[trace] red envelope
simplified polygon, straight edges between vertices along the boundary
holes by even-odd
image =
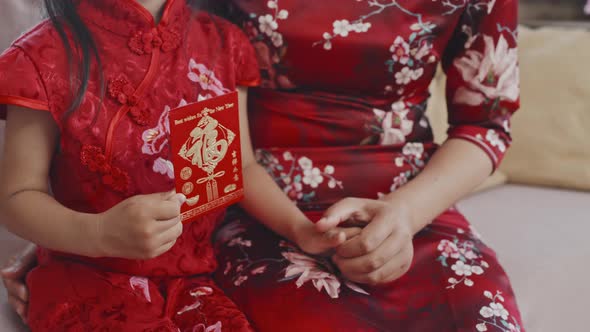
[[[187,201],[181,208],[182,223],[188,223],[194,221],[200,216],[235,203],[243,199],[242,167],[239,122],[238,97],[237,91],[228,94],[178,108],[170,111],[170,138],[173,157],[176,191],[186,195]]]

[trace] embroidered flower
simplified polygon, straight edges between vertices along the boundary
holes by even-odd
[[[304,174],[303,181],[304,184],[309,185],[313,188],[317,188],[323,181],[322,173],[319,168],[311,168],[313,169],[308,169],[304,170]]]
[[[444,257],[450,257],[456,259],[460,257],[459,249],[455,243],[446,239],[442,239],[437,248],[441,253]]]
[[[476,325],[477,331],[482,332],[487,331],[487,328],[485,323],[480,323]]]
[[[159,157],[159,158],[155,160],[153,167],[153,171],[160,174],[167,175],[170,179],[174,179],[174,174],[173,165],[171,161]]]
[[[473,106],[478,106],[487,101],[505,100],[512,101],[516,101],[519,96],[519,79],[518,54],[516,48],[510,48],[504,36],[501,35],[496,46],[493,36],[484,36],[485,49],[483,53],[473,50],[469,50],[464,57],[456,60],[454,64],[460,73],[467,86],[459,88],[454,97],[454,102],[458,104],[463,104]]]
[[[409,143],[403,146],[402,153],[405,155],[415,156],[417,158],[421,158],[423,153],[424,153],[424,145],[421,143]]]
[[[292,263],[285,269],[285,278],[289,279],[297,277],[296,286],[299,288],[309,281],[311,281],[315,288],[320,292],[323,290],[332,298],[338,298],[340,292],[341,282],[334,274],[327,270],[315,259],[302,253],[294,252],[283,252],[282,256]],[[343,282],[350,289],[356,292],[367,295],[368,293],[358,286],[350,282]]]
[[[252,245],[252,241],[248,240],[245,240],[241,237],[237,237],[228,242],[227,245],[229,247],[241,246],[242,247],[251,247]]]
[[[409,48],[410,50],[409,44],[399,35],[395,40],[393,44],[390,48],[390,52],[392,53],[392,57],[394,61],[398,62],[403,65],[406,65],[410,59]]]
[[[248,277],[243,275],[239,276],[234,282],[235,287],[236,286],[240,286],[241,285],[246,281],[248,280]]]
[[[143,277],[132,276],[129,281],[131,289],[135,290],[139,290],[147,301],[151,303],[151,297],[149,289],[149,283],[147,278]]]
[[[148,129],[142,133],[142,138],[144,142],[142,147],[142,151],[144,154],[153,155],[160,153],[168,143],[168,137],[170,132],[169,125],[169,116],[170,108],[169,106],[165,106],[164,110],[160,116],[157,126],[153,128]]]
[[[487,131],[486,135],[486,139],[490,144],[491,145],[498,148],[502,153],[506,151],[506,145],[497,132],[491,129]]]
[[[483,306],[480,311],[480,315],[484,317],[485,318],[489,318],[493,316],[494,316],[494,311],[490,308],[486,306]]]
[[[451,266],[451,270],[455,271],[456,275],[461,276],[465,275],[466,276],[471,276],[472,274],[472,267],[469,265],[462,263],[464,262],[460,260]]]
[[[189,71],[187,75],[191,81],[199,84],[202,90],[211,93],[215,96],[223,95],[230,92],[230,90],[224,87],[221,81],[216,77],[215,72],[210,69],[204,64],[198,63],[194,58],[190,58],[188,67]]]
[[[174,28],[162,25],[157,28],[153,28],[148,31],[137,31],[130,39],[128,43],[129,48],[135,53],[139,55],[150,54],[152,53],[154,49],[160,49],[164,52],[169,52],[179,47],[181,40],[181,35]]]
[[[273,32],[271,38],[271,40],[273,44],[275,47],[279,47],[283,45],[283,38],[282,34],[275,32]]]
[[[508,312],[501,303],[492,303],[490,304],[490,308],[492,311],[494,316],[500,317],[505,320],[507,319],[509,314]]]
[[[259,29],[260,31],[268,36],[271,36],[276,29],[278,28],[278,24],[272,14],[266,14],[268,15],[263,15],[258,17],[259,25]]]
[[[299,182],[294,182],[284,187],[283,190],[291,200],[300,200],[303,196],[303,191],[302,193],[303,188],[302,184]]]
[[[338,20],[333,22],[333,31],[334,35],[345,37],[347,37],[352,28],[349,21],[345,19],[343,20]]]
[[[312,169],[313,162],[308,158],[306,157],[301,157],[298,162],[300,166],[304,171]]]
[[[265,265],[258,267],[251,270],[250,272],[252,275],[256,275],[265,273],[267,269],[267,266]]]
[[[319,291],[325,290],[328,295],[332,298],[338,298],[339,296],[341,283],[336,277],[336,276],[320,269],[316,261],[312,258],[303,254],[292,252],[283,252],[282,255],[292,263],[285,269],[285,278],[298,277],[295,285],[299,288],[309,281],[312,281],[316,289]]]
[[[206,325],[202,324],[200,324],[196,326],[193,328],[193,332],[222,332],[222,324],[219,320],[216,324],[206,327]]]

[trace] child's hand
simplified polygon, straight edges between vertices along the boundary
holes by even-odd
[[[361,233],[362,229],[355,227],[345,228],[335,227],[326,231],[322,231],[318,230],[318,225],[309,221],[309,224],[299,229],[296,235],[295,241],[300,248],[306,253],[314,255],[330,255],[333,250],[352,238]]]
[[[120,203],[104,213],[98,215],[97,230],[98,247],[105,256],[133,259],[148,259],[156,257],[166,252],[175,244],[178,237],[182,234],[183,226],[180,217],[180,208],[187,198],[183,195],[172,192],[141,195],[132,197]]]

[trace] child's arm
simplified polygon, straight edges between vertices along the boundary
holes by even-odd
[[[247,111],[247,90],[240,87],[239,92],[240,126],[243,164],[243,178],[245,190],[245,198],[240,204],[249,214],[280,235],[296,243],[305,251],[312,254],[319,254],[336,247],[345,242],[347,238],[358,234],[360,230],[351,228],[347,229],[336,229],[323,233],[317,231],[314,225],[286,195],[273,180],[267,172],[256,162],[250,138]]]
[[[49,113],[13,107],[9,107],[6,130],[5,150],[0,177],[0,207],[3,213],[2,223],[11,231],[24,238],[50,249],[87,256],[109,256],[129,258],[147,258],[154,257],[168,250],[182,231],[182,225],[179,218],[181,198],[173,193],[166,193],[132,197],[102,214],[85,214],[66,208],[49,195],[48,178],[52,157],[57,144],[58,128]]]

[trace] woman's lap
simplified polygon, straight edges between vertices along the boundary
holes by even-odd
[[[256,222],[244,216],[231,219],[219,231],[216,242],[220,266],[215,279],[228,296],[245,312],[257,331],[300,331],[304,327],[306,331],[483,331],[519,331],[520,317],[508,279],[493,251],[482,243],[461,214],[450,210],[414,238],[415,253],[413,265],[409,272],[401,278],[387,285],[376,287],[347,283],[328,262],[320,258],[309,257]]]
[[[136,277],[117,273],[101,271],[93,267],[69,261],[53,260],[47,264],[37,267],[28,274],[27,283],[30,290],[29,323],[32,331],[164,331],[217,332],[224,331],[247,332],[253,331],[245,317],[214,283],[210,278],[203,277],[187,278],[154,278]]]

